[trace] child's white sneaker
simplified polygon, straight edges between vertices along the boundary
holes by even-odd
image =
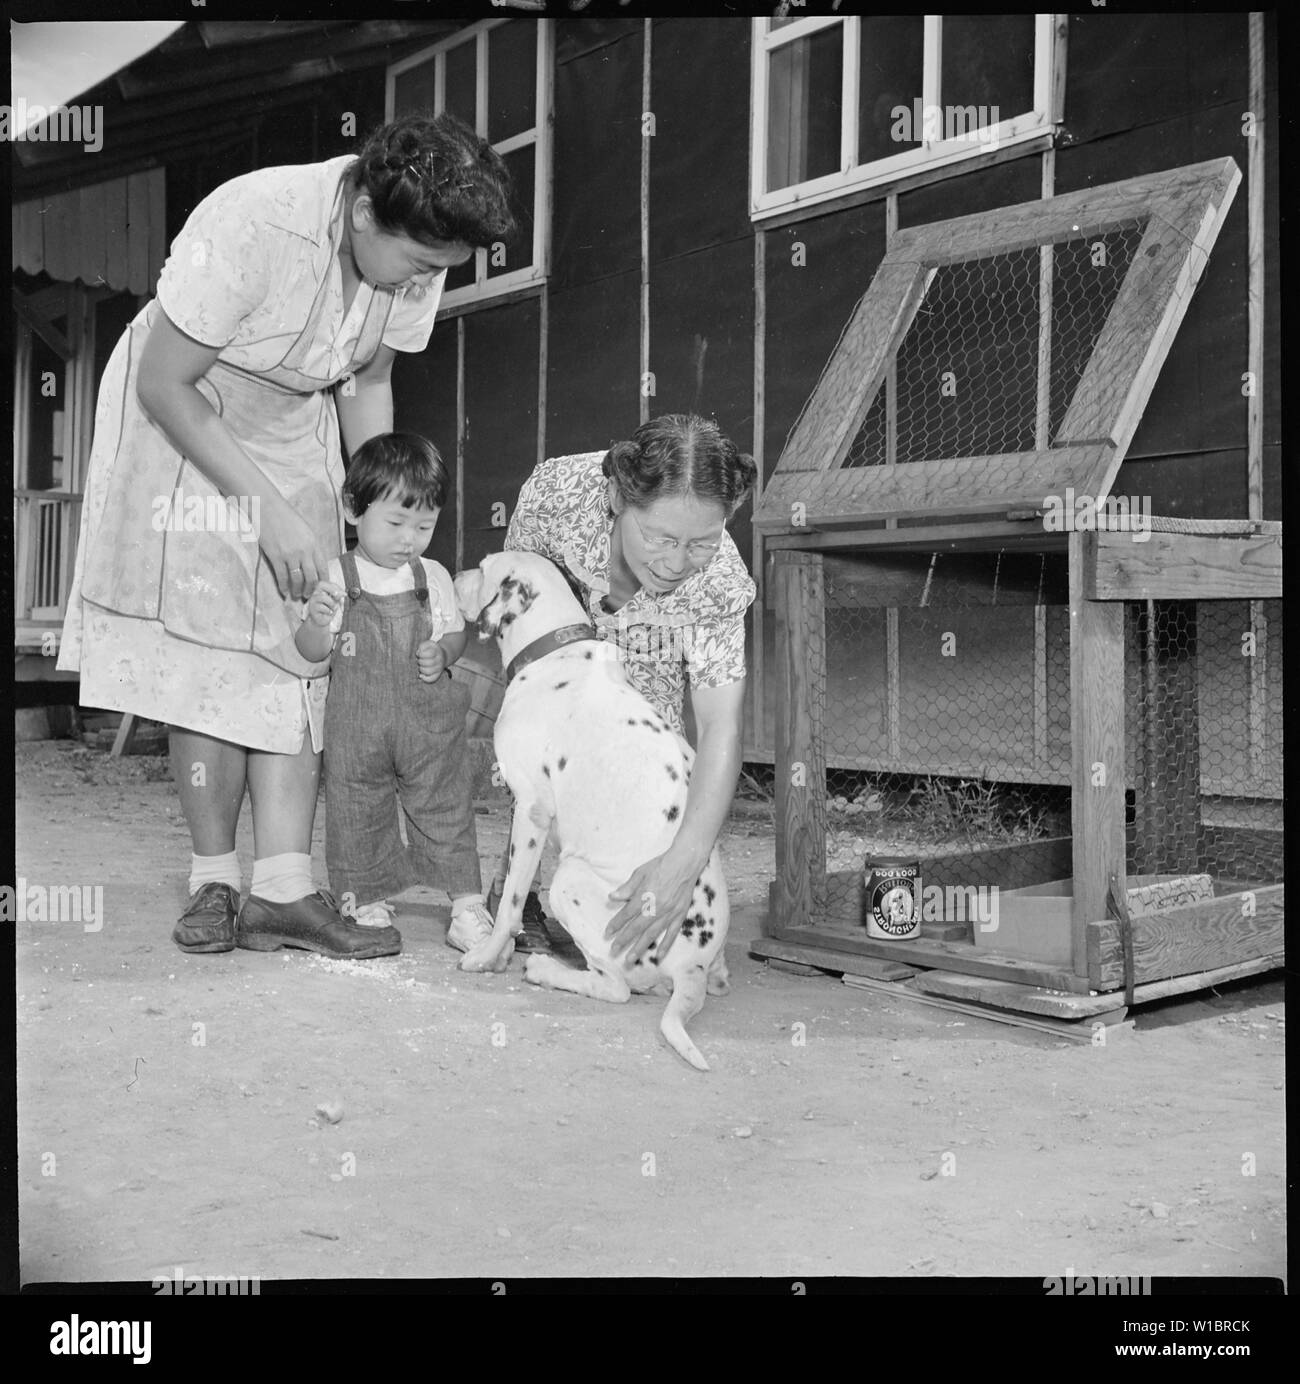
[[[453,909],[447,940],[448,944],[459,951],[468,952],[491,936],[493,929],[493,920],[480,896],[464,901]]]

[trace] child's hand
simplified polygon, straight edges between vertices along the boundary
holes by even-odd
[[[430,639],[423,642],[417,647],[417,661],[420,679],[427,682],[436,681],[447,667],[447,655],[440,643]]]
[[[326,580],[319,580],[312,592],[307,603],[306,618],[317,626],[326,627],[330,625],[346,594],[344,589]]]

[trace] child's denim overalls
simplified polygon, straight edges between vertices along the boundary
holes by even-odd
[[[326,856],[330,885],[341,908],[350,911],[419,883],[446,890],[452,897],[481,891],[481,883],[465,728],[469,691],[445,672],[432,684],[419,678],[415,651],[430,635],[429,593],[423,563],[414,558],[415,590],[382,596],[362,590],[354,557],[347,552],[340,558],[347,592],[343,622],[334,647],[325,717]],[[399,834],[397,796],[405,813],[409,847],[404,848]]]

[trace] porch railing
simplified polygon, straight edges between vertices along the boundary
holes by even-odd
[[[15,488],[15,622],[61,622],[65,615],[73,570],[83,495],[76,493]]]

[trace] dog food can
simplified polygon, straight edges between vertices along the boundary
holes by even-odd
[[[870,937],[889,940],[910,940],[920,936],[921,906],[921,884],[918,862],[895,858],[870,858],[865,862],[864,871],[866,931]]]

